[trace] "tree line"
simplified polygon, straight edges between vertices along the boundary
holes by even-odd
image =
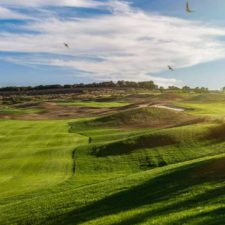
[[[120,80],[122,81],[112,82],[114,81],[101,82],[97,83],[95,82],[87,84],[82,83],[76,84],[68,84],[62,85],[58,84],[50,85],[40,85],[32,87],[33,86],[26,86],[16,87],[18,86],[12,87],[14,86],[4,87],[0,88],[0,92],[24,92],[28,91],[45,90],[55,90],[64,89],[85,88],[141,88],[151,90],[165,90],[165,87],[161,87],[156,84],[152,81],[143,81],[139,82],[129,81]],[[207,92],[209,88],[201,87],[191,88],[187,86],[185,86],[181,88],[174,86],[169,86],[166,90],[181,91],[185,91],[190,92],[188,91],[203,92]]]

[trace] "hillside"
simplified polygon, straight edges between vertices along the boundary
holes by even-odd
[[[196,116],[193,116],[185,113],[177,112],[174,110],[164,108],[152,107],[141,107],[135,109],[127,110],[107,116],[102,117],[92,120],[80,123],[73,124],[73,129],[79,129],[80,126],[83,130],[84,127],[90,128],[101,127],[113,127],[148,128],[158,128],[175,126],[179,126],[187,124],[192,124],[204,121]]]
[[[8,225],[17,224],[21,225],[26,224],[79,225],[102,224],[106,225],[155,224],[223,224],[225,220],[224,213],[224,201],[225,197],[224,178],[225,146],[225,126],[222,120],[209,119],[205,120],[204,114],[196,114],[191,111],[176,111],[172,109],[148,106],[139,107],[147,103],[151,106],[151,95],[139,96],[128,106],[105,108],[107,115],[97,115],[81,118],[54,120],[38,120],[4,119],[0,120],[0,139],[1,143],[0,160],[0,224]],[[167,105],[175,106],[185,100],[183,95],[175,98],[171,104],[171,98]],[[47,106],[54,105],[48,111],[55,111],[55,103],[42,103]],[[205,101],[197,104],[204,110]],[[161,99],[161,103],[167,100],[162,96],[156,96]],[[90,110],[89,105],[84,107],[86,113]],[[87,104],[96,104],[94,99]],[[72,104],[70,99],[67,104]]]

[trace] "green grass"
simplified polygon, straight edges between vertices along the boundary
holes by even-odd
[[[91,128],[108,127],[124,127],[122,128],[131,127],[136,128],[140,127],[151,128],[177,126],[196,123],[201,121],[196,117],[192,116],[185,113],[178,112],[171,110],[153,107],[147,107],[145,108],[141,108],[129,110],[125,110],[121,112],[110,115],[97,118],[88,121],[88,120],[84,123],[80,123],[78,122],[73,125],[73,129],[82,129],[82,130]]]
[[[0,108],[0,114],[7,115],[17,115],[30,114],[34,114],[41,113],[44,111],[40,109],[27,109],[19,108],[7,107],[3,107],[5,108]]]
[[[62,105],[75,106],[87,107],[104,108],[110,108],[126,106],[130,103],[124,102],[109,102],[87,101],[80,101],[76,100],[78,101],[68,102],[62,102],[58,104]]]
[[[216,91],[218,92],[213,92],[198,94],[194,93],[190,94],[191,93],[186,94],[185,99],[186,102],[193,103],[203,104],[206,103],[220,103],[224,102],[225,98],[225,92],[220,92]]]
[[[0,198],[5,198],[9,196],[22,194],[61,183],[71,176],[72,171],[71,167],[72,157],[72,151],[77,142],[84,142],[86,138],[77,134],[68,134],[68,125],[64,122],[39,122],[17,121],[0,121],[0,140],[1,144],[0,161]]]
[[[223,116],[224,118],[225,114],[225,104],[223,103],[177,103],[176,105],[180,107],[182,107],[186,109],[186,111],[192,114],[196,115],[209,116],[214,117]]]
[[[46,189],[32,194],[20,197],[8,199],[1,208],[2,218],[5,224],[11,224],[19,221],[23,224],[97,224],[163,224],[197,224],[214,224],[223,224],[224,220],[224,196],[225,192],[222,171],[218,171],[222,175],[212,179],[214,173],[199,175],[201,171],[213,164],[217,163],[220,159],[207,157],[200,160],[190,161],[185,163],[167,166],[152,170],[134,173],[124,176],[105,178],[103,182],[93,182],[92,184],[80,186],[76,184],[79,180],[74,177],[69,181],[50,189]],[[219,156],[224,158],[224,155]]]
[[[216,142],[210,145],[207,140],[202,139],[200,134],[207,134],[208,126],[204,125],[195,125],[159,131],[145,129],[137,131],[133,130],[102,129],[84,130],[82,134],[68,132],[71,121],[48,121],[38,122],[16,121],[1,121],[1,146],[3,150],[0,155],[1,160],[0,167],[0,196],[1,210],[0,218],[3,224],[82,224],[134,224],[147,222],[147,224],[166,224],[186,220],[191,216],[209,212],[223,208],[223,204],[212,203],[201,205],[202,194],[222,188],[223,182],[219,180],[211,183],[207,180],[201,183],[198,178],[192,180],[192,176],[196,175],[192,169],[206,163],[201,157],[224,153],[224,142]],[[126,144],[129,139],[137,142],[134,149],[127,154],[121,154],[97,157],[90,152],[93,146],[106,146],[115,143],[118,148],[121,141]],[[156,144],[149,146],[142,143],[143,139],[149,136],[157,138],[159,134],[169,136],[180,141],[178,145],[167,143],[163,145]],[[73,162],[72,154],[76,148],[76,168],[74,176],[72,169]],[[87,144],[89,135],[93,138],[93,143]],[[194,201],[199,195],[200,200],[197,207]],[[193,162],[187,160],[199,158]],[[202,209],[195,211],[198,206]],[[167,220],[163,215],[168,215]],[[183,209],[179,208],[183,203]],[[178,209],[180,213],[174,213]]]
[[[195,225],[212,224],[225,224],[225,146],[225,125],[203,123],[167,128],[157,128],[146,127],[137,129],[124,126],[118,127],[118,124],[134,123],[138,123],[142,118],[145,122],[156,119],[178,121],[189,116],[167,111],[145,109],[143,114],[126,111],[122,113],[100,118],[88,118],[80,120],[36,121],[0,120],[0,224],[9,225],[35,225],[39,224],[66,225],[100,225],[177,224],[191,224]],[[203,103],[204,112],[211,109]],[[109,126],[110,122],[117,126]],[[92,140],[89,144],[89,136]]]

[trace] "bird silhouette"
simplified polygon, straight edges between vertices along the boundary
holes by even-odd
[[[169,65],[168,64],[168,69],[172,71],[176,71]]]
[[[64,43],[64,46],[67,48],[69,48],[69,45],[66,43]]]
[[[194,12],[190,7],[188,0],[186,3],[186,12],[189,13],[190,13]]]

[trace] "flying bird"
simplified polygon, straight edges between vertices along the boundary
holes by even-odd
[[[169,65],[168,64],[168,69],[171,71],[176,71]]]
[[[190,13],[194,12],[190,7],[188,0],[186,3],[186,12],[189,13]]]
[[[64,46],[67,48],[69,48],[69,44],[65,43],[64,42]]]

